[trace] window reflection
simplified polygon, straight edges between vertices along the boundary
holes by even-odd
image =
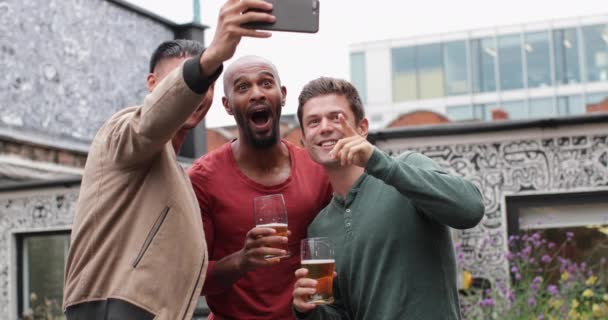
[[[497,52],[495,42],[493,38],[485,38],[483,39],[476,39],[471,41],[471,47],[473,78],[473,91],[477,93],[482,92],[496,91],[495,70],[495,64],[497,56]]]
[[[551,117],[555,116],[555,110],[553,104],[553,98],[542,98],[540,99],[530,99],[530,118],[536,118]]]
[[[445,75],[446,83],[446,90],[448,95],[452,95],[465,94],[469,92],[469,84],[466,41],[454,41],[445,43],[443,47],[444,52],[443,56],[444,60]]]
[[[582,29],[584,40],[586,53],[587,81],[591,82],[600,81],[608,81],[608,25],[594,25],[583,27]]]
[[[475,119],[473,109],[474,108],[470,105],[458,105],[456,106],[448,106],[446,111],[448,118],[452,121],[460,121],[471,120]]]
[[[444,82],[443,75],[443,65],[441,48],[441,44],[431,44],[427,45],[418,46],[417,49],[416,61],[418,65],[419,85],[420,99],[435,98],[444,96],[444,90],[443,86]]]
[[[356,88],[361,98],[363,103],[366,103],[367,99],[366,77],[366,73],[365,56],[364,52],[356,52],[350,54],[350,67],[351,75],[350,73],[351,80],[353,84]]]
[[[29,235],[22,238],[21,247],[21,262],[22,266],[20,284],[22,295],[21,313],[22,319],[41,320],[56,320],[65,319],[62,309],[63,291],[63,273],[69,245],[69,234],[56,234],[52,235]]]
[[[402,101],[415,100],[417,97],[417,77],[416,72],[415,49],[414,47],[403,47],[401,48],[396,48],[392,49],[393,88],[393,101],[398,102]]]
[[[574,115],[583,114],[586,112],[585,108],[585,104],[583,103],[583,99],[581,95],[574,95],[570,96],[562,96],[558,97],[557,101],[558,111],[558,115],[562,116],[567,115]]]
[[[562,29],[553,31],[553,37],[555,60],[556,83],[560,84],[580,83],[580,77],[579,56],[578,51],[579,49],[577,31],[573,28],[568,29]]]
[[[499,108],[506,112],[510,119],[527,119],[529,114],[527,109],[527,105],[525,101],[508,101],[501,103]]]
[[[523,88],[523,70],[521,50],[521,39],[519,34],[511,35],[500,36],[498,39],[498,55],[500,75],[500,86],[501,90],[506,90],[519,89]]]
[[[550,48],[549,50],[549,34],[546,32],[536,32],[534,33],[527,33],[525,36],[525,41],[524,48],[526,56],[528,83],[528,87],[533,88],[551,86]]]

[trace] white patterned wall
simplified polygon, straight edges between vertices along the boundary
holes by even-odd
[[[465,268],[472,271],[473,276],[508,280],[508,266],[504,256],[507,238],[506,211],[504,207],[504,195],[513,195],[524,192],[550,193],[555,192],[569,192],[579,190],[590,190],[608,187],[608,124],[589,126],[582,125],[560,128],[510,131],[486,134],[482,133],[448,137],[402,138],[377,142],[380,148],[390,153],[397,154],[407,150],[416,150],[428,156],[451,173],[465,177],[479,188],[483,195],[486,213],[481,223],[475,228],[458,232],[465,255]]]
[[[41,132],[48,135],[90,141],[100,125],[118,110],[140,102],[146,94],[145,78],[148,72],[148,61],[153,50],[163,41],[173,39],[173,31],[166,26],[103,0],[0,0],[0,86],[0,126],[8,126],[24,131]]]
[[[0,319],[13,319],[14,313],[17,306],[16,295],[16,286],[17,262],[14,250],[15,234],[22,232],[32,232],[62,229],[68,230],[72,223],[74,205],[78,195],[78,186],[71,188],[64,188],[40,189],[28,191],[18,191],[7,193],[0,193]]]

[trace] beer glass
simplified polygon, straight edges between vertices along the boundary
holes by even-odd
[[[262,196],[254,198],[254,218],[256,227],[271,228],[276,231],[276,236],[281,236],[288,237],[288,230],[287,211],[282,194],[273,194],[271,195]],[[288,247],[287,243],[276,247],[286,251],[286,255],[282,256],[270,255],[263,256],[267,260],[269,260],[285,258],[291,256]]]
[[[323,237],[309,238],[301,240],[301,265],[308,270],[308,278],[317,280],[316,293],[311,296],[308,303],[319,304],[329,304],[334,302],[333,293],[333,281],[335,265],[333,244],[330,239]]]

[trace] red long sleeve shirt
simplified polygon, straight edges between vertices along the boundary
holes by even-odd
[[[283,140],[289,151],[291,160],[291,176],[280,184],[272,186],[264,186],[250,179],[238,168],[229,143],[196,161],[190,169],[189,173],[201,210],[210,260],[207,275],[209,277],[216,261],[241,249],[248,231],[254,227],[253,208],[253,197],[277,193],[283,194],[288,213],[288,224],[291,235],[289,239],[289,249],[292,255],[278,264],[257,269],[244,275],[229,289],[215,288],[205,284],[203,292],[213,314],[209,319],[294,319],[291,307],[293,287],[295,282],[294,271],[300,267],[300,240],[306,237],[307,227],[316,215],[331,199],[331,190],[329,181],[322,167],[311,160],[306,151]]]

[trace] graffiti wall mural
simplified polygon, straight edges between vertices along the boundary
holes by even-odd
[[[508,267],[503,255],[506,249],[507,233],[506,218],[502,207],[504,195],[535,191],[541,192],[570,191],[608,186],[608,135],[583,135],[579,136],[562,136],[495,143],[436,145],[406,149],[416,150],[433,159],[449,172],[470,179],[483,193],[486,214],[481,223],[475,228],[458,232],[462,252],[464,253],[464,268],[471,271],[475,276],[497,280],[508,279]],[[392,154],[398,154],[406,150],[392,145],[408,145],[405,139],[398,143],[379,143],[379,147]]]

